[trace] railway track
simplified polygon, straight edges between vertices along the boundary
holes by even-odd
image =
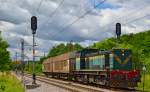
[[[104,87],[100,88],[93,86],[85,85],[69,81],[60,80],[52,78],[48,78],[43,75],[41,75],[36,77],[38,81],[39,81],[49,84],[60,87],[61,88],[74,92],[137,92],[136,90],[126,89],[120,89],[108,88],[110,89],[106,88],[102,88]],[[32,78],[32,75],[30,74],[25,74],[26,77]],[[137,91],[139,92],[141,91]]]

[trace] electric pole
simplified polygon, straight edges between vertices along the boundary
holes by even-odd
[[[17,55],[18,53],[16,51],[15,56],[15,60],[17,63]]]
[[[22,76],[22,80],[23,82],[24,70],[24,39],[21,39],[21,68]]]
[[[45,52],[44,50],[44,59],[46,57]]]
[[[71,40],[69,45],[70,51],[70,52],[74,50],[73,40]]]
[[[17,75],[17,72],[18,70],[17,71],[18,65],[17,61],[18,62],[17,58],[18,54],[17,56],[18,53],[16,51],[15,56],[15,62],[16,60],[15,71]]]

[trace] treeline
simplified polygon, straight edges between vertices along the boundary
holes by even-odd
[[[54,47],[49,51],[48,56],[49,57],[57,56],[58,55],[69,52],[76,50],[80,50],[84,48],[80,45],[78,44],[67,43],[66,45],[62,43],[61,44],[56,46],[57,47]]]
[[[43,60],[48,59],[46,58],[52,57],[63,54],[69,52],[73,51],[77,51],[82,49],[84,48],[80,45],[76,43],[76,44],[69,43],[65,44],[62,43],[58,45],[49,50],[49,52],[47,56],[46,57],[42,57],[40,60],[41,64],[43,61]]]
[[[9,46],[7,42],[2,39],[1,32],[0,33],[0,72],[2,72],[7,71],[12,69],[12,63],[10,58],[10,54],[7,50],[8,46]]]

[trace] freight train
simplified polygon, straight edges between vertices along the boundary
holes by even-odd
[[[107,50],[89,49],[82,49],[84,50],[66,53],[58,56],[47,58],[43,63],[43,73],[47,76],[53,77],[54,78],[65,79],[73,81],[77,81],[77,82],[90,84],[90,83],[98,85],[102,85],[110,87],[128,88],[132,88],[136,87],[138,82],[140,82],[140,71],[132,68],[132,53],[130,49],[117,49]]]

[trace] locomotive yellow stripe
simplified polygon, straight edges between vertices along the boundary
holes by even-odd
[[[127,57],[126,58],[122,64],[123,65],[127,64],[131,56],[131,55]]]
[[[119,64],[123,65],[127,64],[131,56],[131,55],[127,57],[126,58],[122,63],[121,60],[119,57],[120,56],[114,55],[115,59]]]
[[[120,58],[116,55],[114,55],[116,61],[120,64],[122,63]]]

